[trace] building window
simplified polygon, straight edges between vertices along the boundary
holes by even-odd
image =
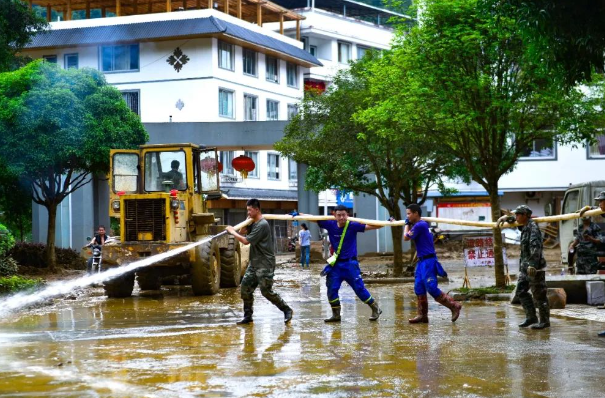
[[[249,121],[257,121],[257,97],[255,96],[245,94],[244,97],[244,120]]]
[[[225,69],[233,71],[234,69],[234,50],[233,45],[220,41],[219,40],[218,45],[219,67]]]
[[[303,44],[303,49],[307,51],[308,51],[309,47],[309,41],[308,37],[303,37],[305,36],[301,37],[301,41]]]
[[[351,56],[351,46],[349,43],[339,42],[338,45],[338,62],[346,64],[350,62]]]
[[[268,179],[274,180],[278,180],[280,179],[279,168],[279,160],[280,162],[279,154],[268,153],[267,156],[267,168],[268,166],[267,175]]]
[[[234,119],[234,92],[230,90],[223,89],[219,89],[219,116]]]
[[[55,55],[45,55],[42,57],[44,61],[55,64],[57,64],[57,56]]]
[[[288,86],[297,88],[298,86],[298,69],[297,65],[291,63],[287,63],[287,84]]]
[[[311,45],[310,47],[309,45],[309,51],[312,56],[317,57],[317,46],[315,46]]]
[[[100,50],[101,56],[101,68],[103,72],[134,71],[139,70],[139,44],[133,44],[131,45],[101,46]]]
[[[297,179],[297,163],[294,159],[290,158],[289,158],[288,162],[289,166],[289,180],[292,181],[296,181]]]
[[[257,77],[257,52],[243,48],[243,73],[247,75],[253,76]]]
[[[259,178],[259,167],[258,156],[258,152],[254,152],[246,151],[245,150],[244,155],[252,159],[255,165],[255,169],[252,171],[248,173],[248,177],[251,178]]]
[[[122,91],[121,93],[124,100],[129,108],[136,114],[140,116],[140,91],[136,90],[132,91]]]
[[[363,47],[358,46],[357,49],[357,59],[361,59],[364,58],[365,54],[369,51],[369,48]]]
[[[287,107],[287,114],[288,120],[292,120],[298,113],[298,105],[294,104],[288,104]]]
[[[595,136],[595,143],[588,147],[588,159],[600,159],[605,158],[605,134]]]
[[[553,139],[535,139],[526,149],[521,152],[520,159],[527,160],[539,160],[556,159],[556,145]]]
[[[276,58],[268,56],[266,56],[266,80],[272,82],[278,83],[279,81],[279,60]]]
[[[222,174],[225,175],[234,175],[234,170],[232,164],[232,162],[234,158],[234,152],[232,151],[221,151],[220,156],[220,161],[223,165],[223,169]]]
[[[68,69],[73,68],[78,69],[79,66],[78,55],[77,53],[73,54],[65,54],[64,59],[65,65],[65,69]]]
[[[267,113],[266,120],[278,120],[279,118],[279,101],[267,100]]]

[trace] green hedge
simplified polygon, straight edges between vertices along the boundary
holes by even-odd
[[[25,290],[33,289],[43,284],[43,279],[36,279],[26,278],[19,276],[12,276],[10,277],[4,277],[0,278],[0,294],[7,294]]]

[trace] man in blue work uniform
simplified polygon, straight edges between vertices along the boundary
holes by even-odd
[[[458,319],[462,305],[449,296],[438,288],[438,284],[437,277],[446,275],[443,269],[437,259],[435,251],[433,237],[429,229],[429,224],[425,221],[421,220],[421,207],[416,204],[412,204],[407,207],[406,212],[407,217],[404,232],[404,240],[408,241],[414,240],[416,248],[417,256],[419,260],[416,267],[414,288],[418,301],[418,312],[416,317],[408,320],[411,323],[428,323],[428,307],[427,292],[439,303],[451,310],[452,314],[452,323]]]
[[[326,273],[326,282],[328,299],[332,310],[332,317],[325,319],[325,322],[341,322],[341,306],[339,298],[339,290],[343,281],[347,282],[353,289],[360,300],[369,305],[372,310],[370,321],[376,321],[382,312],[374,299],[364,285],[357,258],[357,248],[356,241],[357,233],[378,229],[382,227],[363,224],[348,220],[348,209],[342,205],[337,205],[334,214],[336,220],[317,221],[319,227],[327,230],[330,242],[336,252],[338,248],[346,225],[346,231],[339,254],[334,264],[326,266],[322,274]]]

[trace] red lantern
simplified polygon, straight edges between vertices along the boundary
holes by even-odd
[[[243,178],[247,178],[248,173],[255,169],[255,164],[253,160],[249,156],[241,155],[232,160],[232,167],[241,173]]]
[[[201,161],[201,170],[206,173],[212,175],[218,172],[218,173],[222,172],[223,168],[223,166],[221,162],[220,161],[216,161],[216,159],[209,157],[205,158]]]

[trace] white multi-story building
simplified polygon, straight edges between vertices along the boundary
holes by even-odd
[[[265,201],[266,208],[284,211],[296,208],[296,166],[273,151],[262,150],[249,145],[246,134],[250,130],[266,128],[268,122],[275,123],[280,130],[295,110],[304,90],[303,75],[311,67],[322,65],[317,59],[304,49],[300,41],[262,26],[266,22],[286,23],[290,20],[299,21],[304,17],[269,2],[239,0],[203,3],[219,9],[200,9],[201,1],[182,2],[184,12],[157,12],[157,4],[148,3],[155,13],[102,18],[73,20],[76,3],[71,3],[64,15],[64,21],[51,22],[51,30],[36,36],[23,52],[27,55],[56,63],[63,68],[92,68],[103,72],[108,82],[120,90],[133,111],[138,113],[150,133],[151,143],[166,142],[189,142],[219,146],[223,167],[222,180],[225,196],[210,203],[211,208],[224,222],[235,223],[245,217],[244,199],[256,196]],[[103,201],[106,183],[98,181],[65,200],[59,213],[58,228],[59,245],[78,247],[97,224],[108,224],[108,207]],[[231,159],[245,152],[255,161],[256,167],[245,181],[231,166]],[[120,5],[115,8],[105,7],[102,13],[114,12],[119,15],[149,10],[137,1],[113,0],[104,3]],[[46,212],[34,207],[34,236],[36,240],[45,241]],[[238,134],[242,142],[233,142],[232,138],[211,136],[204,126],[221,122],[225,124],[224,134]],[[79,201],[94,203],[89,212]]]

